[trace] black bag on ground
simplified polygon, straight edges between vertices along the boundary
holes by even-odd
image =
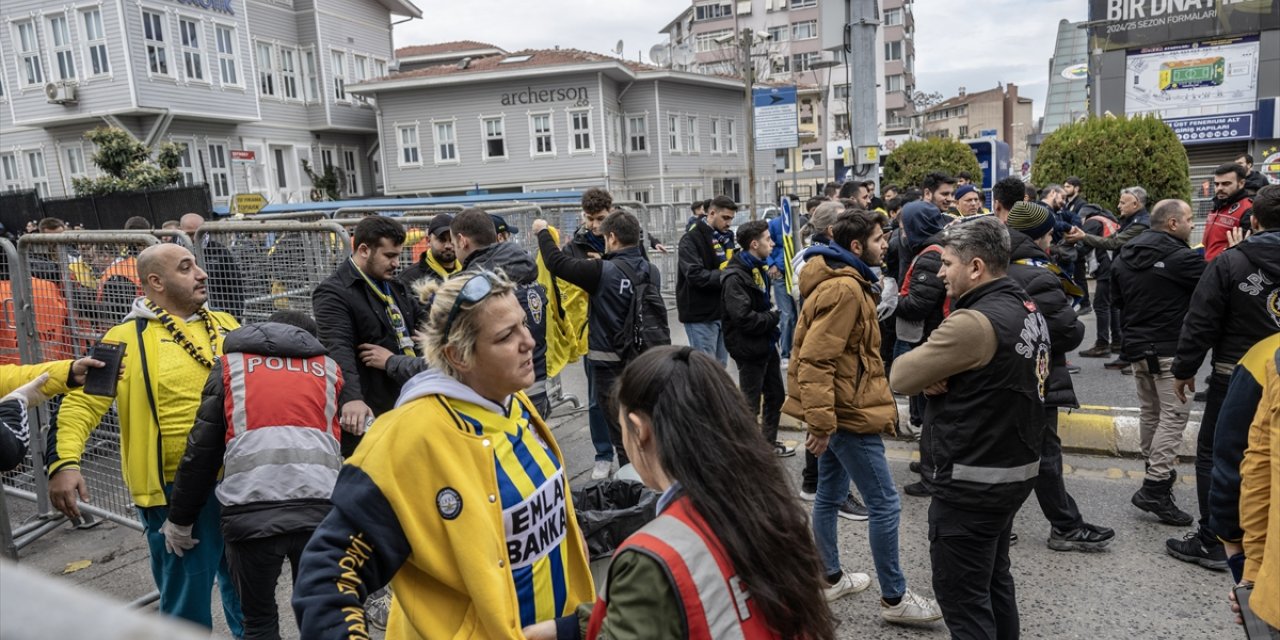
[[[577,520],[587,542],[589,558],[595,560],[610,557],[624,540],[655,518],[658,494],[637,481],[604,479],[590,482],[573,491],[573,497]]]
[[[616,352],[624,363],[633,360],[648,349],[655,346],[671,344],[666,307],[659,286],[652,281],[652,264],[646,264],[646,275],[642,280],[631,267],[621,260],[617,260],[612,263],[619,267],[632,284],[632,297],[619,334],[615,336],[613,341]]]

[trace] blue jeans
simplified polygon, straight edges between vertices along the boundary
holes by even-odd
[[[595,461],[602,461],[611,462],[614,458],[614,451],[610,436],[610,431],[604,413],[604,408],[599,405],[596,400],[595,381],[590,360],[584,358],[583,363],[588,385],[588,408],[589,430],[592,443],[595,450]]]
[[[716,321],[697,323],[688,323],[684,325],[690,346],[718,360],[722,366],[727,365],[728,355],[724,342],[721,321]]]
[[[160,593],[160,613],[185,619],[208,628],[212,627],[211,594],[215,579],[219,587],[226,621],[233,637],[244,637],[243,617],[239,598],[234,588],[223,547],[223,540],[220,529],[220,506],[215,496],[211,493],[193,525],[191,536],[199,542],[180,557],[167,551],[161,528],[168,516],[168,506],[138,508],[150,554],[150,565],[154,580]],[[171,492],[172,485],[166,485],[164,489],[167,498]]]
[[[883,440],[879,434],[867,435],[838,430],[830,438],[828,448],[819,459],[818,487],[812,514],[812,527],[825,573],[830,576],[841,570],[837,537],[837,511],[846,498],[850,478],[857,487],[869,511],[869,526],[868,537],[882,597],[893,598],[902,596],[906,590],[906,581],[900,567],[898,534],[900,510],[900,500],[887,462]]]
[[[774,281],[773,286],[775,303],[780,313],[780,327],[781,335],[780,340],[781,358],[790,358],[797,313],[795,301],[785,289],[785,282],[782,278]]]

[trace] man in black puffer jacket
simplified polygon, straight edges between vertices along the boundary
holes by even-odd
[[[1137,393],[1140,404],[1140,440],[1147,467],[1141,489],[1130,498],[1135,507],[1154,514],[1165,524],[1185,526],[1193,522],[1192,516],[1177,508],[1171,490],[1176,480],[1176,449],[1181,444],[1189,415],[1189,404],[1176,396],[1172,368],[1177,345],[1176,337],[1186,316],[1192,295],[1204,269],[1203,259],[1186,244],[1193,227],[1190,208],[1180,201],[1169,200],[1160,202],[1151,214],[1151,228],[1136,236],[1118,252],[1112,265],[1113,301],[1121,314],[1123,323],[1122,358],[1133,363]]]
[[[1051,525],[1048,547],[1059,551],[1096,551],[1105,548],[1114,536],[1114,530],[1085,522],[1076,503],[1066,489],[1063,474],[1061,441],[1057,434],[1059,408],[1079,408],[1070,375],[1067,370],[1066,353],[1077,348],[1083,339],[1084,328],[1064,290],[1061,271],[1055,273],[1048,253],[1054,228],[1054,217],[1047,209],[1028,202],[1018,202],[1011,209],[1007,221],[1011,243],[1011,262],[1007,273],[1035,302],[1047,322],[1051,346],[1051,363],[1044,398],[1045,427],[1035,493],[1043,513]]]
[[[780,336],[780,313],[772,302],[771,288],[774,284],[768,274],[766,260],[774,248],[767,222],[756,220],[742,224],[736,233],[740,249],[721,273],[721,318],[727,350],[738,366],[740,388],[753,412],[762,407],[762,428],[764,437],[779,457],[794,455],[796,448],[787,446],[777,440],[781,410],[786,394],[782,378],[778,340]]]

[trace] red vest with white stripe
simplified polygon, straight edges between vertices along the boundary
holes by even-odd
[[[695,640],[710,640],[737,639],[746,640],[778,638],[755,606],[746,585],[742,583],[720,541],[684,496],[674,501],[654,520],[625,540],[615,553],[615,557],[626,550],[637,551],[661,563],[674,583],[681,605],[686,628],[686,637]],[[607,614],[607,593],[594,604],[586,638],[594,640],[598,637]]]
[[[338,400],[343,384],[338,364],[328,356],[284,357],[235,352],[221,356],[227,429],[223,479],[216,491],[220,503],[227,506],[273,501],[329,499],[342,462],[339,443]]]

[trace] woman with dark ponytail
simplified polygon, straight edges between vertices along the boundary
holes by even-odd
[[[834,622],[823,594],[822,569],[805,515],[794,499],[780,463],[759,436],[759,426],[735,385],[717,362],[690,347],[654,347],[627,366],[617,384],[615,406],[631,460],[645,484],[663,493],[658,501],[658,517],[620,545],[610,565],[606,593],[594,604],[586,634],[588,639],[745,638],[827,639],[834,636]],[[530,628],[528,638],[539,638],[540,629]]]

